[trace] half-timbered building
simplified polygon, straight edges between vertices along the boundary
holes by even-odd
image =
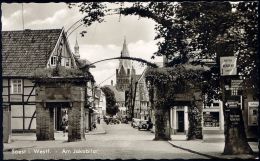
[[[36,70],[40,68],[44,69],[51,68],[55,68],[58,62],[60,66],[67,68],[76,68],[81,63],[78,59],[78,51],[75,46],[75,56],[70,48],[64,29],[32,30],[10,31],[2,31],[2,67],[3,89],[2,95],[3,101],[2,106],[5,111],[11,111],[11,128],[13,132],[23,132],[36,131],[36,105],[35,98],[37,93],[35,91],[35,84],[32,78]],[[61,121],[62,113],[67,109],[58,108],[54,108],[54,130],[61,130]],[[86,61],[82,63],[87,63]]]

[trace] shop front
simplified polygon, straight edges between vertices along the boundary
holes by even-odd
[[[224,122],[223,109],[222,102],[220,101],[215,101],[214,99],[213,103],[208,104],[203,106],[203,117],[202,121],[203,127],[203,134],[223,134],[224,132]]]

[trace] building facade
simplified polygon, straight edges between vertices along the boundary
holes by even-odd
[[[2,94],[4,111],[9,111],[10,115],[10,129],[14,132],[36,132],[37,127],[41,126],[39,121],[40,113],[37,114],[37,102],[36,97],[40,98],[46,96],[39,96],[39,92],[37,93],[36,89],[38,88],[34,79],[35,75],[46,75],[48,74],[43,72],[55,68],[59,66],[66,69],[78,69],[79,66],[86,64],[86,62],[79,60],[79,56],[77,57],[74,55],[69,46],[64,29],[51,29],[47,30],[33,30],[11,31],[2,31],[2,58],[3,90]],[[61,119],[65,112],[69,110],[70,105],[66,103],[61,103],[61,104],[53,106],[53,126],[55,132],[61,130]],[[79,49],[76,42],[75,53],[78,54]]]
[[[141,75],[137,75],[134,67],[132,64],[131,60],[124,59],[120,59],[118,68],[116,70],[116,83],[115,88],[111,87],[113,90],[117,99],[117,104],[119,105],[120,113],[123,115],[127,115],[129,119],[132,116],[136,118],[143,119],[148,119],[149,113],[149,107],[148,109],[149,104],[148,93],[145,82],[145,70]],[[121,52],[121,57],[130,57],[130,55],[127,46],[125,38],[124,41],[123,46]]]
[[[35,84],[30,78],[35,70],[41,68],[51,68],[55,67],[58,59],[58,54],[61,54],[61,66],[68,68],[72,68],[76,67],[76,63],[71,51],[70,51],[67,40],[65,37],[63,29],[55,29],[51,30],[34,30],[12,31],[3,31],[2,34],[3,51],[2,49],[3,85],[3,91],[2,95],[4,108],[9,108],[12,114],[11,117],[11,126],[13,131],[35,131],[36,127],[35,102]],[[59,129],[57,124],[57,129]]]

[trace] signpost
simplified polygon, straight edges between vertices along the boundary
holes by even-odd
[[[243,80],[231,80],[231,88],[242,88],[242,84]]]
[[[220,57],[220,70],[221,76],[237,75],[237,65],[236,67],[237,58],[234,56],[228,56],[226,57]]]

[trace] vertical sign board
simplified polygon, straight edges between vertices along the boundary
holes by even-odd
[[[258,124],[257,120],[257,116],[258,110],[259,102],[248,102],[248,125],[251,126],[257,126]]]
[[[229,113],[229,119],[231,127],[235,127],[239,126],[240,121],[241,119],[239,113],[240,105],[239,101],[233,100],[227,100],[226,104],[228,113]]]
[[[220,57],[220,70],[221,76],[236,75],[237,75],[237,68],[236,66],[237,58],[233,56],[230,56],[226,57]]]

